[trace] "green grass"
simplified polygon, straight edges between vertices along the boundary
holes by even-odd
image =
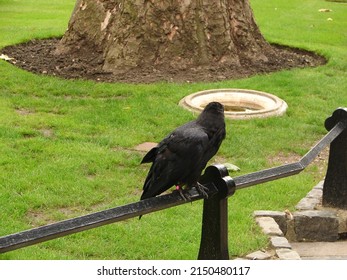
[[[347,106],[347,32],[347,5],[317,0],[269,1],[252,0],[251,4],[262,32],[268,41],[313,50],[327,57],[329,61],[327,65],[315,68],[297,69],[252,77],[247,79],[226,81],[214,83],[179,84],[157,83],[148,85],[108,84],[89,81],[75,81],[36,75],[21,70],[0,60],[0,236],[53,222],[113,207],[138,200],[148,167],[138,165],[144,155],[131,149],[136,145],[146,141],[160,141],[170,130],[196,117],[177,106],[178,101],[187,94],[210,88],[246,88],[270,92],[284,99],[290,105],[284,117],[243,121],[227,121],[227,136],[217,156],[220,162],[232,162],[241,168],[241,174],[257,171],[303,155],[325,134],[324,121],[337,107]],[[0,259],[196,259],[200,238],[202,202],[196,202],[144,216],[141,221],[134,219],[80,233],[0,255]],[[267,246],[267,238],[261,234],[252,217],[253,210],[293,210],[296,204],[323,176],[316,166],[311,166],[299,175],[239,191],[229,199],[229,242],[231,255],[238,256]],[[66,28],[75,0],[44,1],[0,0],[0,48],[32,39],[63,35]],[[330,8],[332,13],[319,13],[319,8]]]

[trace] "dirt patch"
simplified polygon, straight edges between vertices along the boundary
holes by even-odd
[[[66,206],[58,208],[48,208],[32,209],[27,212],[26,215],[27,222],[33,227],[37,227],[54,223],[60,221],[77,217],[88,214],[94,212],[101,211],[109,208],[109,205],[104,201],[88,207],[82,206]]]
[[[137,151],[146,152],[150,151],[150,150],[158,145],[158,143],[152,142],[145,142],[140,144],[133,148]]]
[[[23,108],[19,108],[15,110],[19,115],[25,116],[33,114],[34,112],[28,109]]]
[[[50,128],[43,128],[39,130],[43,137],[48,138],[53,138],[55,136],[54,131]]]
[[[326,148],[322,150],[320,154],[315,158],[311,164],[311,166],[315,166],[316,167],[315,176],[318,180],[324,177],[326,173],[327,165],[328,167],[329,151],[329,147],[326,147]],[[280,152],[279,154],[273,157],[269,158],[268,159],[269,164],[274,167],[276,166],[293,163],[300,161],[300,159],[303,157],[295,153],[284,153]]]
[[[275,166],[287,164],[293,163],[299,161],[301,158],[301,156],[297,154],[292,152],[290,153],[286,153],[280,152],[275,156],[268,159],[268,161],[270,165],[275,167]]]
[[[82,57],[60,56],[54,55],[54,51],[60,39],[56,39],[34,40],[26,43],[13,46],[9,46],[1,50],[1,53],[6,55],[10,58],[8,62],[26,70],[38,74],[48,75],[60,77],[68,79],[85,79],[103,82],[151,83],[159,81],[176,82],[212,82],[231,79],[238,79],[248,77],[252,75],[272,72],[284,69],[311,67],[315,67],[326,63],[326,59],[314,53],[299,49],[295,49],[276,45],[274,47],[276,54],[266,62],[256,64],[246,60],[242,61],[242,66],[226,67],[220,64],[213,65],[213,64],[202,67],[197,66],[189,69],[173,69],[172,67],[148,68],[134,68],[130,71],[114,74],[111,72],[106,72],[102,70],[103,61],[94,58],[92,54],[87,54]]]

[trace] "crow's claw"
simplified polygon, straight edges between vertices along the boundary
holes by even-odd
[[[198,192],[206,199],[208,199],[208,197],[209,197],[207,192],[206,191],[210,190],[208,189],[210,188],[206,187],[198,182],[197,182],[196,186],[195,186]]]

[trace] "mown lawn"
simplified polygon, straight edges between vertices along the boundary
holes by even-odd
[[[338,107],[347,107],[347,4],[313,0],[301,1],[251,0],[257,22],[268,41],[315,51],[328,59],[328,63],[322,67],[292,70],[215,83],[194,83],[180,84],[158,83],[146,85],[96,83],[91,81],[65,80],[59,78],[36,75],[19,69],[0,59],[0,236],[53,222],[113,207],[138,200],[148,166],[139,164],[143,154],[133,150],[134,146],[147,141],[156,142],[177,126],[196,117],[178,106],[178,101],[186,95],[201,90],[216,88],[246,88],[264,91],[275,94],[286,101],[289,107],[284,117],[243,121],[227,121],[227,136],[216,158],[219,163],[230,162],[240,167],[241,171],[235,176],[267,168],[300,158],[325,134],[324,121]],[[0,259],[196,259],[200,240],[202,202],[196,202],[145,216],[140,220],[135,219],[91,230],[0,255]],[[324,161],[319,161],[297,176],[238,191],[229,201],[229,242],[231,256],[240,256],[267,246],[267,238],[261,234],[252,217],[253,210],[293,210],[297,202],[317,183],[324,178]],[[64,34],[75,0],[20,0],[16,1],[0,0],[0,48],[35,38],[47,38]],[[332,9],[329,13],[318,12],[322,8]]]

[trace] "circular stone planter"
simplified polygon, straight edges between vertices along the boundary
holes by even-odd
[[[288,107],[286,102],[274,95],[259,91],[243,89],[214,89],[212,90],[207,90],[198,92],[185,97],[179,103],[179,105],[191,111],[197,112],[201,112],[207,104],[213,101],[219,102],[224,105],[225,117],[232,119],[240,119],[263,118],[283,115]]]

